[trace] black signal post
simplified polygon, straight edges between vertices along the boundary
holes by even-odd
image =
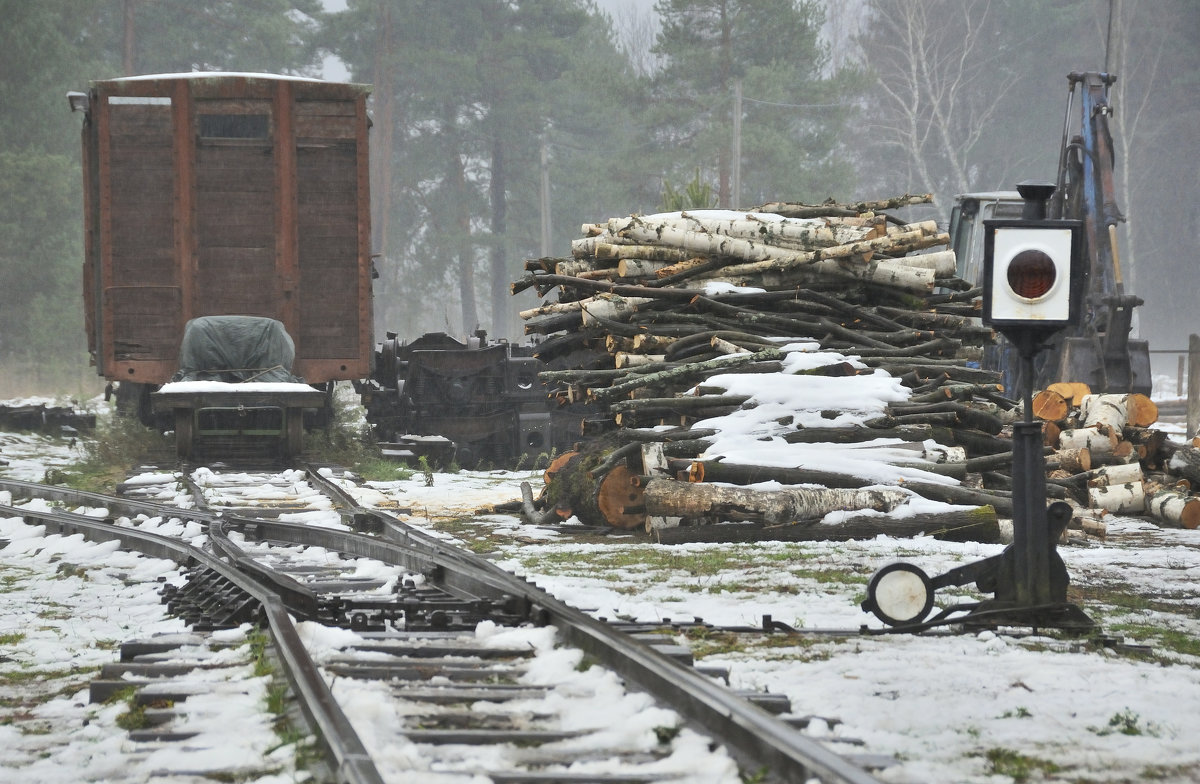
[[[1054,190],[1053,184],[1023,183],[1017,186],[1026,203],[1021,220],[985,220],[983,322],[1007,337],[1020,357],[1020,391],[1024,406],[1024,420],[1013,425],[1013,543],[999,555],[957,568],[932,579],[910,564],[892,564],[878,571],[868,586],[868,597],[862,607],[890,625],[919,627],[932,606],[932,592],[940,587],[973,583],[995,598],[970,607],[963,622],[981,625],[1012,625],[1083,630],[1095,625],[1080,609],[1065,600],[1069,577],[1056,545],[1073,512],[1066,503],[1047,504],[1041,424],[1032,420],[1034,361],[1048,339],[1080,318],[1083,289],[1082,221],[1047,220],[1045,206]]]

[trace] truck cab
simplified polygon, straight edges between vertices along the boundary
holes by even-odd
[[[951,241],[951,249],[955,252],[957,261],[957,276],[975,285],[981,280],[984,252],[984,219],[1014,219],[1022,217],[1023,200],[1017,191],[992,191],[956,195],[950,218],[949,232]]]

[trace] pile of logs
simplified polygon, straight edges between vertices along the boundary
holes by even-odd
[[[647,529],[661,540],[855,538],[883,533],[995,541],[1000,537],[999,518],[1011,516],[1011,424],[1021,413],[999,384],[999,374],[978,368],[983,349],[995,336],[978,322],[980,291],[955,276],[955,258],[934,223],[905,224],[883,213],[930,198],[908,196],[876,203],[808,205],[772,204],[747,212],[708,211],[616,219],[583,227],[584,237],[572,243],[572,257],[531,259],[512,293],[533,289],[546,302],[521,313],[527,334],[541,336],[536,352],[551,368],[540,375],[555,388],[558,405],[587,410],[580,446],[551,465],[540,501],[526,498],[526,513],[542,522],[574,516],[585,524]],[[727,374],[775,374],[792,373],[839,378],[885,372],[906,389],[882,410],[848,419],[837,403],[820,412],[820,423],[784,414],[765,423],[760,440],[796,444],[886,444],[899,478],[881,481],[812,465],[754,465],[704,457],[720,434],[702,421],[754,409],[760,402],[751,392],[730,390]],[[1081,509],[1074,527],[1099,532],[1087,510],[1089,483],[1125,486],[1110,470],[1120,454],[1157,453],[1166,439],[1155,440],[1146,426],[1106,448],[1085,438],[1114,425],[1070,418],[1076,409],[1060,394],[1062,417],[1049,416],[1054,397],[1040,396],[1034,408],[1058,441],[1046,448],[1052,498],[1075,498]],[[888,515],[915,496],[937,502],[905,515]],[[789,355],[803,351],[815,361],[789,364]],[[1179,492],[1155,486],[1142,493]]]
[[[1161,525],[1194,529],[1200,526],[1200,497],[1191,496],[1192,485],[1200,486],[1200,449],[1169,440],[1161,430],[1150,427],[1158,421],[1158,407],[1144,395],[1091,394],[1086,384],[1061,382],[1039,392],[1033,401],[1035,415],[1042,420],[1045,442],[1058,456],[1058,467],[1048,473],[1048,482],[1067,491],[1067,500],[1078,507],[1077,517],[1093,520],[1106,513],[1150,516]]]

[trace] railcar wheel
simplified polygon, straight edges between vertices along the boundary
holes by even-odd
[[[285,426],[284,441],[283,447],[284,451],[284,459],[290,459],[301,454],[303,445],[303,411],[299,409],[284,409]]]
[[[181,460],[190,460],[193,454],[193,444],[194,436],[193,417],[194,413],[191,409],[179,408],[175,410],[175,432],[177,457]]]

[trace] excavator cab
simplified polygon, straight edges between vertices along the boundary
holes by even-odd
[[[1116,76],[1094,72],[1074,72],[1068,75],[1070,89],[1056,181],[1048,218],[1084,221],[1086,250],[1085,309],[1080,324],[1056,335],[1036,362],[1034,388],[1041,388],[1058,381],[1086,382],[1095,393],[1150,393],[1152,385],[1148,342],[1130,338],[1134,310],[1143,300],[1125,292],[1118,251],[1117,224],[1124,220],[1115,202],[1113,145],[1107,119],[1113,112],[1106,95]],[[984,219],[1020,218],[1024,203],[1016,191],[959,194],[952,212],[950,226],[951,245],[957,256],[959,277],[974,282],[982,280]],[[1017,389],[1019,362],[1003,338],[984,352],[984,367],[1001,371],[1005,389]],[[1072,108],[1079,93],[1079,126],[1071,132]]]

